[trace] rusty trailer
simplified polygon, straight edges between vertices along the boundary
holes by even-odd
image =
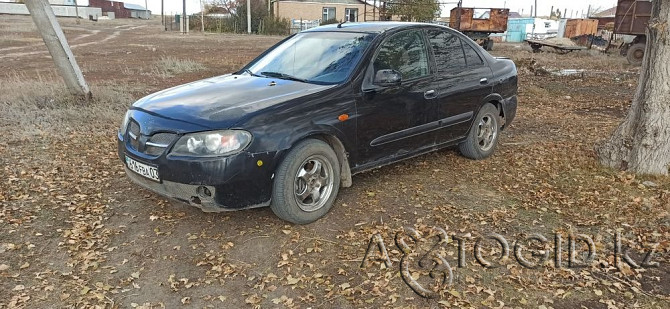
[[[493,46],[493,41],[488,37],[493,33],[503,33],[507,30],[507,26],[509,13],[509,9],[485,8],[487,9],[471,8],[467,8],[458,6],[450,11],[450,26],[455,29],[460,31],[472,39],[479,42],[479,44],[487,50],[491,50]],[[487,12],[480,16],[475,16],[475,10],[486,10]]]
[[[652,2],[649,0],[619,0],[616,11],[614,29],[613,33],[618,34],[632,35],[635,36],[633,40],[620,46],[620,51],[621,55],[626,56],[629,63],[637,65],[641,64],[643,59],[646,42],[646,26],[651,16]]]
[[[557,52],[563,54],[578,50],[584,50],[588,47],[580,46],[572,46],[555,44],[550,42],[538,40],[525,40],[530,46],[535,53],[540,52],[542,47],[549,47],[553,48]]]
[[[568,38],[572,38],[581,36],[586,35],[595,35],[598,30],[598,19],[570,19],[566,21],[564,37]]]

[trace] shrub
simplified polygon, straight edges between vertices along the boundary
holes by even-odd
[[[259,34],[272,35],[285,35],[289,34],[290,26],[290,21],[285,18],[280,18],[267,16],[261,21],[261,25],[259,29]]]

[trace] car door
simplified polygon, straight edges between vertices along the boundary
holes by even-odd
[[[436,124],[434,97],[436,92],[432,87],[433,69],[430,63],[428,49],[421,29],[401,31],[386,38],[380,44],[368,68],[362,88],[362,96],[357,102],[357,138],[359,154],[359,163],[363,164],[405,155],[434,145]],[[375,85],[374,78],[377,71],[390,69],[399,72],[403,78],[399,84],[388,86]]]
[[[436,64],[435,87],[438,94],[436,101],[436,115],[440,128],[436,134],[436,143],[448,143],[461,138],[466,135],[483,99],[491,93],[492,87],[489,81],[492,76],[492,72],[484,60],[475,49],[472,44],[455,32],[445,29],[426,29],[426,35],[431,47]]]

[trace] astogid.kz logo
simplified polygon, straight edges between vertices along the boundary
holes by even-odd
[[[449,234],[443,229],[439,227],[433,228],[430,234],[424,238],[414,228],[406,227],[402,231],[395,233],[395,244],[400,252],[400,273],[402,278],[412,290],[422,297],[433,298],[438,296],[438,291],[452,285],[454,276],[452,267],[443,254],[444,250],[449,246],[455,245],[457,256],[455,263],[459,269],[466,266],[466,248],[468,244],[469,238]],[[491,233],[475,239],[473,250],[473,255],[476,262],[483,267],[488,269],[499,267],[502,260],[508,258],[511,251],[514,258],[524,268],[534,269],[547,264],[553,251],[553,267],[558,268],[578,268],[590,266],[596,257],[596,245],[590,236],[584,234],[568,235],[566,241],[560,233],[554,233],[552,248],[549,239],[540,234],[531,234],[514,242],[513,250],[510,249],[510,244],[501,234]],[[632,268],[658,267],[658,263],[652,261],[658,243],[647,247],[643,260],[638,263],[629,254],[629,248],[621,245],[621,233],[617,231],[613,238],[614,260],[614,266],[619,269],[625,264]],[[360,268],[364,268],[375,262],[383,263],[388,268],[392,267],[391,258],[381,234],[377,233],[372,236],[369,242]],[[419,270],[425,271],[434,282],[432,286],[426,287],[419,283],[416,273]],[[483,253],[487,242],[493,242],[499,254],[493,258],[485,258]],[[563,262],[564,242],[567,242],[567,263]],[[586,247],[579,255],[582,260],[578,259],[578,244],[582,248]],[[427,249],[421,251],[419,244],[428,245]],[[412,249],[408,242],[415,244]]]

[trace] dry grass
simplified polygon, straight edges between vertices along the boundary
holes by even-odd
[[[0,30],[4,33],[8,32],[27,33],[37,33],[37,29],[35,25],[31,23],[0,23]]]
[[[10,32],[3,34],[0,38],[0,42],[38,42],[42,40],[41,38],[31,37],[26,37],[23,35],[17,32]]]
[[[157,75],[163,77],[169,77],[178,74],[200,71],[205,69],[205,66],[198,62],[192,60],[186,59],[178,59],[174,57],[169,56],[161,58],[152,70],[152,75]]]
[[[55,75],[41,76],[37,79],[30,79],[19,73],[0,79],[0,122],[3,126],[17,128],[15,138],[28,137],[48,132],[56,132],[63,133],[81,130],[101,130],[113,128],[117,126],[129,105],[135,100],[136,96],[133,91],[125,85],[91,85],[93,99],[89,101],[84,100],[69,93],[61,79]]]

